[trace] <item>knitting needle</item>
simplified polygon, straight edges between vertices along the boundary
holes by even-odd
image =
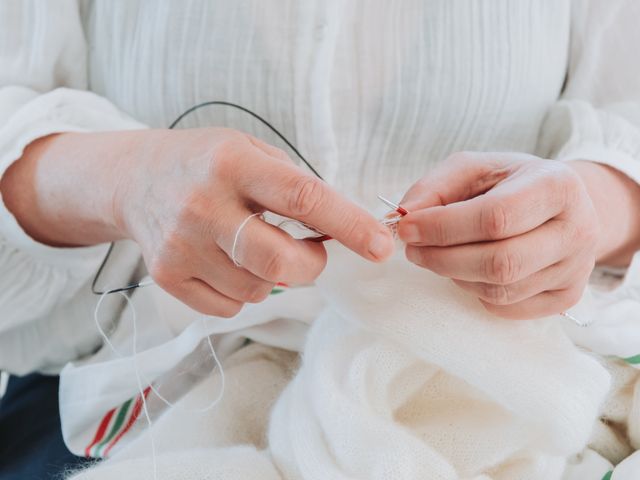
[[[387,206],[391,208],[396,212],[402,217],[409,213],[406,209],[399,205],[386,198],[381,195],[378,195],[378,198]],[[331,239],[330,235],[320,235],[319,237],[315,237],[307,239],[311,242],[321,243]]]
[[[380,200],[395,211],[402,217],[410,213],[406,209],[399,205],[389,200],[381,195],[377,195],[378,199]],[[313,238],[307,239],[313,242],[320,243],[332,239],[329,235],[324,234]]]
[[[382,196],[378,194],[378,198],[384,203],[391,208],[396,212],[402,217],[409,213],[406,209],[399,205],[394,203]],[[305,238],[310,241],[318,243],[333,239],[328,235],[322,234],[318,236],[311,238]],[[278,283],[272,292],[273,293],[279,293],[278,287],[282,287],[286,288],[290,286],[284,283]],[[394,223],[398,222],[392,222],[386,223],[383,220],[384,225],[390,226]],[[312,226],[304,225],[308,228],[314,230]]]
[[[409,212],[401,206],[392,202],[381,195],[377,195],[378,199],[380,200],[395,211],[401,216],[406,216]]]

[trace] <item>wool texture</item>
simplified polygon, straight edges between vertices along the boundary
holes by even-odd
[[[206,478],[283,480],[318,479],[544,480],[569,478],[573,470],[599,464],[585,480],[600,480],[611,464],[587,448],[610,385],[610,373],[595,357],[573,345],[556,317],[528,322],[497,319],[485,311],[476,299],[459,290],[451,281],[408,263],[400,252],[383,265],[366,262],[331,242],[328,267],[316,283],[329,304],[309,330],[300,368],[289,382],[294,361],[288,353],[257,344],[240,350],[228,359],[227,382],[231,386],[216,412],[206,413],[217,421],[187,421],[179,414],[167,413],[130,447],[98,467],[75,476],[75,480],[114,478],[150,478],[151,468],[147,435],[154,434],[158,447],[159,478],[194,479]],[[208,379],[189,393],[181,402],[204,401],[215,389]],[[260,415],[247,415],[246,402],[262,405]],[[253,429],[253,435],[238,434]]]

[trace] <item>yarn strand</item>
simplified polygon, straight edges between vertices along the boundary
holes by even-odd
[[[158,471],[156,447],[153,431],[153,422],[149,413],[144,384],[148,384],[151,391],[167,406],[187,413],[204,413],[214,408],[222,400],[226,386],[226,380],[223,367],[216,353],[210,336],[206,334],[205,317],[200,318],[203,332],[206,336],[206,340],[215,363],[220,375],[220,388],[218,394],[210,404],[202,408],[196,409],[186,409],[175,405],[165,398],[156,388],[153,383],[143,378],[139,367],[137,355],[137,341],[138,333],[136,309],[130,296],[120,288],[117,292],[113,290],[107,290],[101,294],[94,311],[94,321],[97,329],[105,344],[119,357],[124,356],[112,343],[99,321],[99,312],[105,298],[112,293],[119,293],[126,301],[131,311],[132,331],[132,354],[134,370],[138,390],[142,403],[143,412],[147,423],[150,440],[153,469],[153,479],[158,480]],[[152,282],[141,282],[138,286],[142,287],[152,284]]]

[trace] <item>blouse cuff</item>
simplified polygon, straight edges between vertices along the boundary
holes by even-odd
[[[544,127],[542,137],[542,149],[545,156],[563,161],[578,160],[586,160],[607,165],[623,173],[640,185],[640,127],[630,122],[624,117],[603,109],[597,109],[587,102],[579,100],[565,100],[557,103],[550,112]]]
[[[43,95],[35,95],[9,116],[0,128],[0,178],[12,163],[21,157],[25,148],[35,140],[55,133],[142,129],[147,127],[122,113],[106,100],[90,92],[66,89],[59,89]],[[84,276],[89,272],[94,270],[96,265],[105,256],[107,245],[81,247],[61,248],[48,246],[33,239],[23,230],[0,196],[0,239],[44,263]],[[12,86],[0,90],[0,110],[9,103],[9,96],[15,98],[17,92]]]

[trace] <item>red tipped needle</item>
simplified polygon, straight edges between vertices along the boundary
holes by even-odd
[[[408,214],[409,213],[406,209],[399,205],[391,201],[380,195],[378,195],[378,199],[379,199],[388,206],[398,213],[399,215],[404,216]]]
[[[382,196],[378,194],[378,198],[388,206],[391,208],[401,216],[405,216],[409,213],[406,209],[399,205],[394,203]],[[309,238],[307,240],[318,243],[333,239],[330,236],[325,234],[326,235],[321,235],[317,237]]]
[[[318,243],[333,239],[330,236],[325,234],[317,237],[309,238],[307,240]]]

